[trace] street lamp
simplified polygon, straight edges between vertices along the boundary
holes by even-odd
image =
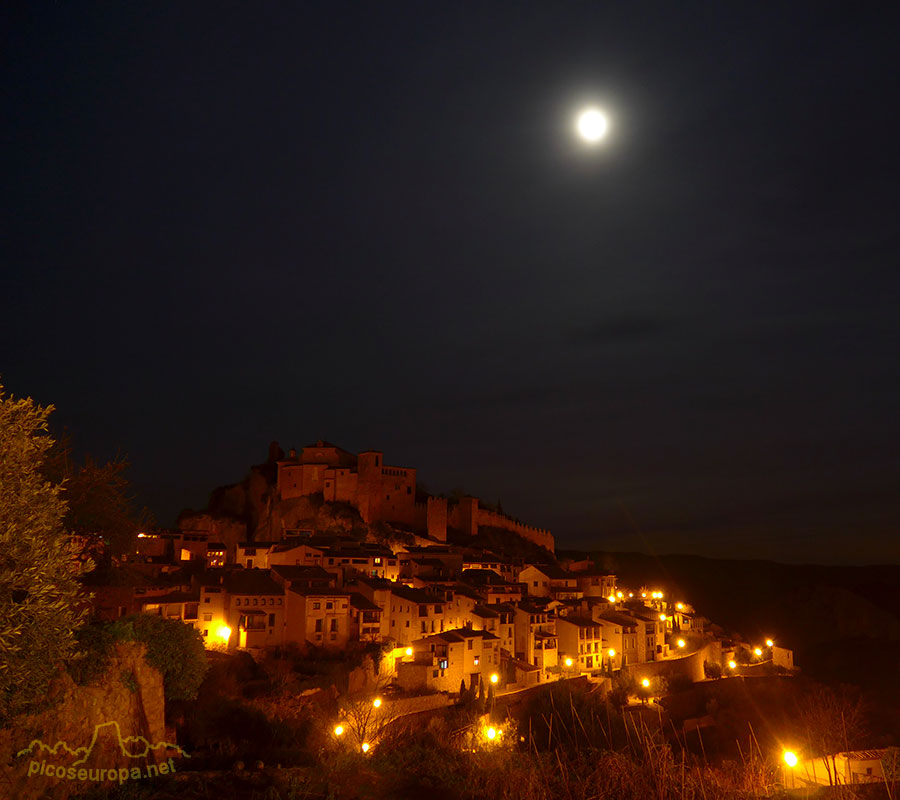
[[[791,780],[791,788],[795,788],[795,776],[794,769],[797,765],[799,761],[797,754],[795,752],[788,750],[783,750],[783,759],[786,765],[790,768]]]

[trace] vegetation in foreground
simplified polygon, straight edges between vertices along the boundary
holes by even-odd
[[[365,755],[358,747],[363,734],[335,736],[336,720],[350,726],[346,697],[326,688],[301,698],[297,694],[258,693],[267,665],[252,665],[244,658],[215,665],[195,702],[182,706],[181,734],[192,759],[181,764],[177,775],[85,795],[89,798],[153,798],[187,800],[212,797],[257,800],[402,800],[409,797],[436,800],[733,800],[786,797],[781,767],[768,739],[757,740],[751,728],[750,744],[741,746],[739,756],[696,752],[666,721],[666,713],[656,706],[618,707],[590,685],[552,685],[534,693],[529,699],[507,706],[490,694],[468,697],[465,704],[427,714],[395,718],[389,725],[367,731],[374,743]],[[883,783],[877,787],[836,787],[827,793],[828,798],[887,797]],[[359,702],[371,706],[370,695]],[[881,795],[866,794],[877,788]]]

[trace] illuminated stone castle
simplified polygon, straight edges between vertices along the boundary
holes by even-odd
[[[356,508],[365,523],[386,522],[405,530],[422,533],[440,541],[446,541],[448,526],[471,536],[477,535],[479,527],[488,526],[508,530],[553,552],[554,548],[553,536],[548,531],[523,524],[501,513],[481,508],[476,497],[462,497],[458,503],[448,504],[447,498],[416,493],[416,468],[385,465],[381,451],[364,451],[355,455],[329,442],[319,441],[303,448],[299,454],[292,449],[287,458],[278,461],[277,490],[282,500],[321,493],[326,502],[344,502]]]

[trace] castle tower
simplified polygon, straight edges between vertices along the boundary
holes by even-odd
[[[381,504],[381,479],[383,464],[383,452],[370,450],[359,453],[357,459],[358,484],[357,493],[357,508],[363,520],[369,525],[380,518]]]

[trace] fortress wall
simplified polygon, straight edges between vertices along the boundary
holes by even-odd
[[[549,531],[524,524],[514,520],[501,513],[480,508],[476,508],[476,518],[477,526],[486,526],[500,528],[513,532],[521,537],[547,549],[552,553],[555,547],[554,537]]]

